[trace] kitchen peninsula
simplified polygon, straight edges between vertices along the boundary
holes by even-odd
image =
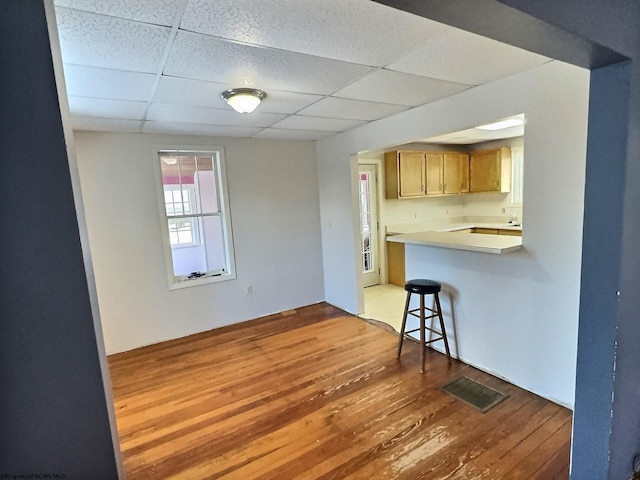
[[[405,280],[405,259],[404,250],[405,244],[496,254],[501,254],[519,250],[522,246],[522,226],[518,224],[475,222],[458,222],[439,226],[418,224],[393,225],[387,226],[387,254],[388,282],[403,287]]]

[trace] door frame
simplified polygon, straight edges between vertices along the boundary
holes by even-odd
[[[380,196],[379,166],[377,162],[364,160],[358,162],[358,175],[357,179],[358,187],[358,207],[359,217],[358,222],[360,229],[360,238],[362,238],[361,210],[360,197],[360,174],[369,171],[373,178],[371,185],[371,195],[370,210],[372,213],[372,224],[375,223],[371,230],[372,248],[372,256],[374,267],[374,273],[364,273],[364,265],[361,265],[361,269],[360,274],[363,287],[366,287],[380,284],[382,276],[382,264],[380,229],[379,194]]]

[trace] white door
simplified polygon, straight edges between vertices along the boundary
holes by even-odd
[[[359,165],[359,198],[361,242],[362,274],[364,287],[380,284],[380,271],[378,259],[378,229],[377,206],[377,184],[376,165]]]

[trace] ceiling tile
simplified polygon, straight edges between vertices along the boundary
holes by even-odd
[[[72,115],[71,121],[73,130],[96,131],[126,133],[139,133],[142,122],[137,120],[130,120],[106,118],[84,117]]]
[[[114,100],[69,96],[69,107],[72,115],[88,117],[131,119],[142,120],[147,106],[147,102],[141,102]]]
[[[304,115],[348,119],[371,121],[406,110],[408,107],[400,105],[395,105],[331,97],[327,97],[297,113]]]
[[[363,121],[326,118],[322,117],[315,117],[295,115],[291,115],[283,120],[272,125],[273,128],[284,129],[307,130],[314,130],[332,132],[339,132],[347,130],[366,123]]]
[[[228,107],[222,109],[180,105],[174,105],[153,103],[150,108],[147,116],[147,120],[163,122],[179,122],[203,124],[235,126],[258,127],[266,127],[283,119],[285,115],[266,113],[254,112],[250,114],[241,114]]]
[[[372,73],[342,89],[334,93],[334,96],[354,99],[367,100],[375,99],[381,102],[410,106],[417,106],[456,94],[471,87],[465,85],[441,81],[423,77],[381,69]]]
[[[111,0],[107,1],[101,0],[54,0],[55,7],[67,7],[73,9],[98,13],[114,17],[118,17],[153,24],[171,26],[182,11],[184,0]]]
[[[484,37],[458,29],[451,28],[424,45],[387,66],[388,69],[450,81],[472,85],[478,85],[502,78],[533,68],[549,61],[549,58],[536,54]]]
[[[281,113],[290,114],[295,113],[304,108],[323,98],[321,95],[317,95],[282,91],[273,89],[271,89],[265,93],[267,93],[266,97],[259,107],[260,111],[276,113]]]
[[[72,96],[91,97],[110,99],[146,101],[150,100],[152,95],[155,84],[156,75],[145,73],[141,73],[65,64],[64,69],[65,81],[68,94]]]
[[[303,130],[286,129],[266,128],[252,137],[257,138],[281,139],[304,140],[316,140],[335,134],[332,132],[323,131]]]
[[[221,92],[229,88],[226,84],[173,77],[163,76],[160,79],[153,101],[159,103],[179,105],[187,105],[218,108],[225,108],[227,105],[221,96]]]
[[[76,64],[140,72],[155,73],[159,70],[171,29],[137,22],[62,8],[58,8],[56,12],[63,62],[70,64]]]
[[[211,37],[180,31],[177,35],[164,71],[165,75],[229,84],[235,87],[253,87],[266,90],[273,89],[304,93],[328,94],[369,72],[370,68],[343,62],[289,52],[250,46],[225,41]]]
[[[252,44],[266,46],[371,66],[383,66],[417,46],[429,37],[429,27],[439,24],[430,20],[373,2],[358,0],[249,0],[191,0],[187,6],[181,25],[183,29]]]
[[[143,133],[155,133],[172,134],[195,135],[214,136],[227,137],[241,137],[250,138],[259,132],[261,128],[243,127],[237,127],[210,125],[191,123],[163,122],[145,121],[142,130]]]

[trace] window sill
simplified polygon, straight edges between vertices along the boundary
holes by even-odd
[[[204,285],[207,284],[216,283],[235,279],[236,275],[233,273],[226,273],[222,274],[208,275],[191,279],[180,280],[175,278],[170,279],[169,289],[174,290]]]

